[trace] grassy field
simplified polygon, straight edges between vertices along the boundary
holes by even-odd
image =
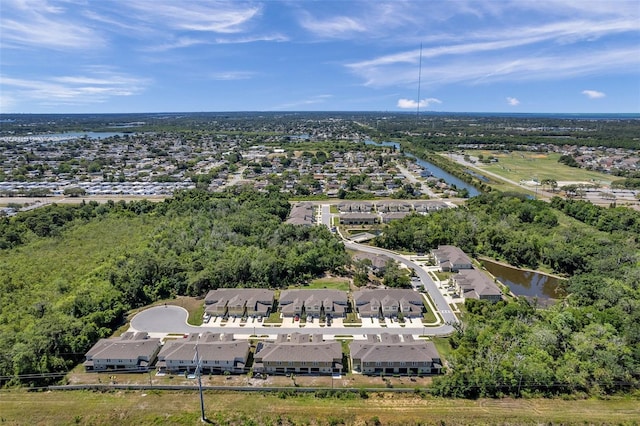
[[[313,280],[306,286],[304,286],[304,289],[332,289],[344,291],[349,291],[350,287],[350,283],[348,278],[334,277],[326,277]]]
[[[464,153],[477,157],[480,153],[485,157],[492,156],[498,159],[497,163],[486,164],[476,163],[476,167],[486,170],[516,182],[523,180],[528,181],[535,178],[539,181],[546,179],[554,179],[559,182],[564,181],[575,181],[604,184],[610,184],[612,176],[601,173],[567,166],[557,162],[561,154],[553,153],[546,154],[542,153],[512,152],[507,153],[481,150],[471,150]]]
[[[638,400],[630,397],[605,400],[592,399],[567,401],[558,399],[496,399],[462,400],[421,397],[417,394],[394,394],[377,392],[369,393],[363,398],[359,393],[346,398],[329,397],[324,399],[313,395],[289,396],[270,393],[215,392],[207,391],[204,398],[206,416],[211,424],[222,425],[331,425],[504,424],[636,424],[640,421],[640,405]],[[82,391],[31,393],[19,391],[0,393],[0,422],[9,425],[53,425],[78,424],[83,425],[200,424],[200,410],[197,392],[123,391],[104,392]]]

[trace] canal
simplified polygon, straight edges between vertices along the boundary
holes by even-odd
[[[447,184],[454,185],[459,189],[466,188],[470,197],[474,197],[480,195],[480,191],[473,186],[463,181],[435,165],[425,160],[418,158],[412,154],[404,152],[405,156],[411,158],[419,165],[423,168],[429,171],[431,175],[439,179],[443,179]],[[400,148],[400,144],[396,142],[385,141],[378,143],[371,140],[365,140],[365,144],[372,145],[393,147],[398,151]]]

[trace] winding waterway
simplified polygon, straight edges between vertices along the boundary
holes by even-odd
[[[470,198],[481,194],[480,191],[473,186],[463,181],[435,165],[425,160],[416,157],[415,155],[405,152],[404,155],[414,160],[419,165],[430,172],[435,178],[442,179],[449,184],[452,185],[459,189],[463,188],[467,189]],[[372,140],[365,140],[365,144],[370,145],[385,146],[394,147],[397,151],[400,147],[400,144],[396,142],[385,141],[377,143]]]

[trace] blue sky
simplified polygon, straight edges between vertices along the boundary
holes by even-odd
[[[542,0],[414,1],[296,1],[97,0],[0,0],[0,111],[26,113],[244,111],[414,111],[420,98],[420,111],[471,112],[612,113],[640,113],[640,0]]]

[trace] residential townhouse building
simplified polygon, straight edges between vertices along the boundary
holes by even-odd
[[[433,343],[421,340],[415,341],[411,335],[404,335],[401,342],[400,336],[383,333],[381,336],[369,335],[366,341],[356,340],[350,343],[350,354],[351,364],[354,372],[371,375],[386,374],[416,375],[421,374],[439,374],[442,368],[439,354]]]
[[[355,291],[353,295],[354,304],[360,316],[365,318],[370,317],[394,317],[400,314],[404,316],[413,318],[422,316],[425,309],[423,297],[418,292],[406,289],[364,289]]]
[[[84,366],[86,371],[93,371],[97,372],[106,371],[135,372],[141,372],[148,371],[151,366],[155,361],[161,346],[160,339],[154,338],[150,338],[146,332],[127,332],[118,338],[100,339],[85,355],[85,359]]]
[[[227,289],[218,289],[209,291],[205,298],[205,311],[210,314],[216,316],[220,316],[231,315],[240,317],[245,316],[260,316],[264,317],[268,316],[273,306],[275,294],[273,290],[252,288],[251,289],[229,288]]]
[[[436,265],[438,265],[443,272],[457,272],[464,269],[472,269],[473,267],[471,259],[459,248],[455,246],[446,245],[442,245],[431,251],[434,258]]]
[[[313,335],[293,333],[288,341],[286,335],[280,335],[275,342],[259,342],[254,357],[253,372],[276,374],[339,374],[343,372],[342,357],[342,350],[340,342],[334,341],[324,341],[321,334]]]
[[[224,335],[217,333],[204,332],[201,336],[196,333],[190,334],[183,338],[167,341],[158,355],[157,367],[159,371],[175,373],[188,372],[194,372],[199,359],[202,374],[217,374],[226,372],[235,373],[245,373],[250,351],[250,344],[247,340],[235,341],[232,335]]]
[[[343,317],[348,309],[348,294],[344,291],[324,289],[307,290],[301,289],[295,289],[291,290],[283,290],[280,295],[279,302],[279,308],[283,316],[290,317],[297,315],[302,316],[311,316],[315,318],[328,315],[337,318]]]

